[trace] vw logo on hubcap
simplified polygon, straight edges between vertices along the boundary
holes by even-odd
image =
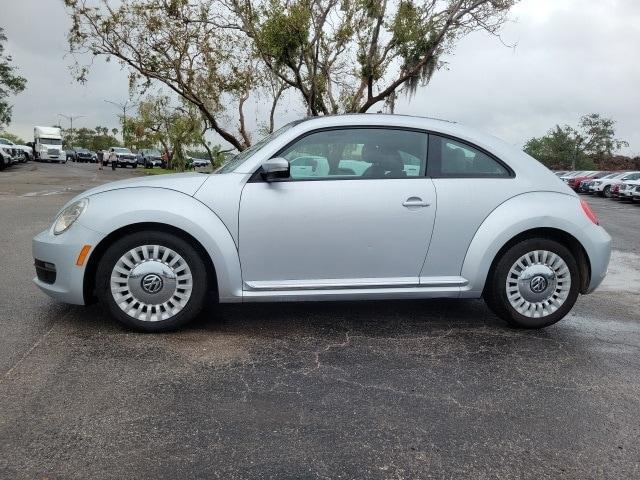
[[[156,274],[147,274],[142,278],[141,283],[142,288],[146,293],[153,294],[158,293],[163,287],[163,282],[161,277]]]
[[[536,275],[538,276],[533,277],[530,282],[530,287],[532,291],[536,293],[540,293],[542,292],[547,288],[548,284],[547,280],[542,276],[540,275]]]

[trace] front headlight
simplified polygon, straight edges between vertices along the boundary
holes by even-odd
[[[71,227],[71,226],[87,208],[89,202],[86,197],[71,204],[60,213],[54,223],[53,229],[53,233],[57,235],[61,234]]]

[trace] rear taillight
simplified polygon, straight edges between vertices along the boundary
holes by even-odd
[[[582,209],[587,217],[591,221],[596,225],[599,225],[599,221],[597,216],[590,206],[586,201],[581,199],[580,201]]]

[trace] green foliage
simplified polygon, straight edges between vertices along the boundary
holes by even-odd
[[[578,130],[568,125],[561,126],[557,125],[544,136],[530,139],[524,146],[524,151],[552,169],[595,169],[597,165],[611,157],[616,150],[628,145],[625,141],[615,139],[615,121],[596,114],[590,114],[580,118]]]
[[[15,73],[15,68],[12,64],[12,57],[4,53],[4,43],[7,39],[3,29],[0,26],[0,128],[10,124],[12,115],[12,107],[6,100],[11,94],[15,95],[23,91],[26,87],[27,80]]]
[[[111,147],[121,145],[118,139],[111,135],[109,129],[106,127],[98,126],[93,129],[82,127],[84,128],[74,129],[72,133],[69,129],[63,131],[63,137],[65,140],[65,148],[69,148],[70,146],[84,148],[96,152],[100,150],[106,150]]]
[[[64,0],[72,22],[68,37],[71,53],[86,59],[86,53],[115,59],[128,69],[131,77],[130,88],[144,92],[155,83],[162,83],[198,111],[206,129],[211,129],[238,151],[252,144],[246,128],[244,107],[248,99],[270,99],[269,130],[273,127],[274,114],[284,88],[297,92],[309,115],[367,111],[377,104],[385,102],[392,112],[397,93],[410,93],[427,84],[436,70],[442,66],[441,55],[452,50],[459,39],[471,32],[481,30],[497,34],[511,8],[518,0],[315,0],[123,0],[113,3],[102,0]],[[76,64],[78,81],[86,81],[90,63],[86,65]],[[231,118],[237,119],[237,127],[229,127]]]
[[[264,13],[266,19],[257,31],[256,38],[260,50],[266,55],[274,59],[277,65],[291,65],[308,46],[308,40],[311,10],[306,2],[299,2],[292,4],[287,10],[280,4],[274,1]]]
[[[178,171],[184,171],[187,164],[187,149],[194,145],[206,145],[203,135],[204,131],[202,119],[198,111],[192,106],[176,107],[172,106],[170,98],[166,96],[149,97],[141,102],[138,107],[138,115],[127,120],[127,126],[130,130],[133,137],[139,145],[145,145],[149,148],[159,146],[161,151],[167,152],[171,168]]]
[[[4,131],[0,131],[0,137],[7,139],[14,143],[14,144],[23,145],[25,144],[25,141],[20,137],[16,135],[9,132]]]

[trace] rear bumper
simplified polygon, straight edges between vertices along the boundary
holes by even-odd
[[[38,234],[33,240],[32,245],[33,254],[39,274],[32,280],[45,293],[55,299],[67,303],[81,305],[85,305],[84,292],[84,276],[86,267],[95,247],[104,236],[75,222],[68,231],[60,235],[53,235],[49,229]],[[82,267],[77,266],[76,261],[81,250],[84,245],[91,245],[92,248]],[[50,274],[46,275],[47,269]]]
[[[593,225],[585,228],[581,241],[589,260],[590,266],[590,280],[585,293],[591,293],[598,287],[606,276],[611,254],[611,236],[600,226]]]

